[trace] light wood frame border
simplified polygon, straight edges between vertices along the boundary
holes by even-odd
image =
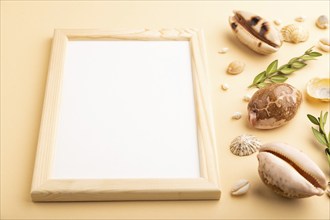
[[[218,183],[218,176],[212,112],[208,98],[206,56],[204,45],[204,36],[201,30],[185,28],[187,29],[163,29],[159,30],[145,29],[122,31],[94,30],[55,30],[54,35],[46,90],[34,171],[31,193],[32,200],[36,202],[45,201],[102,201],[125,200],[193,200],[220,199],[220,191]],[[66,45],[69,40],[150,40],[189,41],[190,45],[194,93],[197,123],[197,132],[199,151],[200,171],[201,177],[194,179],[76,179],[49,179],[54,148],[54,140],[58,115],[66,49]]]

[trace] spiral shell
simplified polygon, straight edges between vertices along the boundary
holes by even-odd
[[[301,25],[295,24],[291,24],[286,26],[285,26],[281,29],[281,33],[284,41],[288,42],[295,43],[303,42],[307,40],[309,36],[309,32]]]

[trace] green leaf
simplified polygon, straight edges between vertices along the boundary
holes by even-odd
[[[281,75],[275,75],[277,76],[273,76],[269,79],[273,82],[276,83],[280,83],[285,82],[288,78],[288,77]]]
[[[266,87],[270,85],[270,83],[266,83],[265,82],[257,84],[257,87],[260,89]]]
[[[300,69],[306,66],[308,64],[301,62],[297,62],[299,61],[292,63],[291,67],[295,68],[296,69]]]
[[[301,58],[304,60],[314,60],[316,59],[312,56],[308,55],[303,55]]]
[[[325,124],[327,120],[328,112],[325,112],[324,116],[323,117],[323,123]]]
[[[278,61],[279,60],[276,60],[274,61],[267,67],[266,72],[266,76],[270,75],[271,74],[276,72],[277,71]]]
[[[313,57],[317,57],[322,56],[322,54],[318,52],[314,52],[316,51],[309,53],[308,55]]]
[[[284,68],[289,67],[290,67],[290,64],[286,64],[281,66],[278,68],[278,72],[279,71]]]
[[[319,119],[319,124],[320,122],[319,126],[319,130],[321,133],[325,133],[324,130],[324,126],[325,122],[323,121],[324,117],[323,116],[323,112],[321,111]]]
[[[299,60],[301,58],[297,57],[295,57],[291,59],[290,60],[288,63],[289,64],[291,64]]]
[[[320,144],[327,146],[327,145],[326,141],[324,137],[319,131],[312,127],[312,130],[315,137],[318,141]]]
[[[319,125],[319,120],[318,122],[317,118],[310,114],[307,114],[308,119],[314,124],[317,125]]]
[[[287,67],[282,69],[279,71],[283,74],[290,74],[294,72],[295,70],[296,72],[296,70],[292,68]]]
[[[266,71],[264,71],[260,73],[254,78],[253,83],[253,84],[257,84],[265,80],[266,78]]]

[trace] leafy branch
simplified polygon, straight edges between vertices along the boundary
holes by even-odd
[[[253,82],[249,87],[249,88],[253,87],[262,88],[269,85],[273,83],[280,83],[284,82],[288,79],[287,75],[289,75],[298,70],[306,66],[306,61],[310,60],[314,60],[317,57],[322,56],[322,54],[318,52],[313,51],[312,48],[308,49],[302,56],[292,58],[287,64],[283,65],[278,68],[278,60],[273,61],[267,68],[266,70],[260,73],[254,78]]]
[[[324,128],[327,119],[328,113],[329,112],[325,112],[324,116],[322,111],[321,110],[320,117],[316,118],[315,116],[308,114],[307,115],[308,119],[314,124],[318,126],[318,129],[316,129],[313,127],[312,126],[312,131],[315,137],[319,143],[325,146],[326,146],[325,151],[326,156],[327,154],[327,158],[330,166],[330,131],[327,136],[325,129]]]

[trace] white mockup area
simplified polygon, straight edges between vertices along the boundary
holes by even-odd
[[[64,73],[61,90],[58,120],[55,138],[54,155],[51,174],[51,179],[109,179],[132,178],[200,178],[195,106],[192,81],[190,48],[188,41],[87,41],[69,41],[66,50]]]

